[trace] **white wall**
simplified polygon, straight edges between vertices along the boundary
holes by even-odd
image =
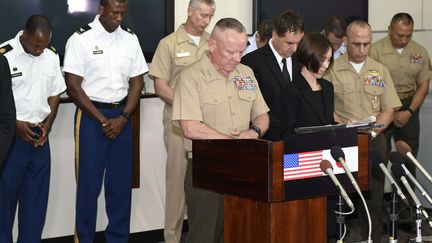
[[[140,158],[141,162],[140,173],[140,188],[133,190],[132,203],[131,232],[139,232],[163,228],[164,195],[165,165],[166,154],[162,139],[162,115],[163,103],[159,98],[141,99],[140,150]],[[75,110],[75,104],[61,104],[50,137],[52,159],[49,201],[46,223],[44,229],[43,238],[49,238],[70,235],[74,233],[75,197],[74,156],[73,122]],[[101,231],[105,229],[107,222],[105,211],[104,194],[103,190],[99,199],[97,230]],[[153,91],[153,82],[146,77],[146,87],[149,92]],[[17,228],[15,224],[14,234],[16,240]]]
[[[235,18],[241,22],[245,27],[248,34],[253,34],[254,30],[252,30],[252,10],[253,8],[251,0],[215,0],[216,7],[216,11],[214,17],[207,30],[210,32],[213,28],[215,23],[220,19],[226,17],[231,17]],[[187,14],[187,7],[190,0],[176,0],[175,5],[175,22],[174,27],[175,29],[186,20]]]

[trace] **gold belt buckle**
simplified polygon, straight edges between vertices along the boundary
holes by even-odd
[[[112,108],[116,109],[120,107],[120,102],[113,102],[112,104]]]

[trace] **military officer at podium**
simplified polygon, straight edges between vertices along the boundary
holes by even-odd
[[[246,66],[239,63],[247,43],[247,37],[245,28],[238,20],[231,18],[224,18],[217,22],[208,41],[209,51],[205,52],[199,61],[185,70],[181,73],[175,89],[173,105],[173,121],[180,125],[185,138],[190,139],[236,139],[244,138],[255,139],[260,137],[267,131],[269,122],[268,108],[264,100],[252,70]],[[192,187],[192,164],[189,156],[185,182],[186,202],[188,206],[189,231],[185,241],[198,243],[207,242],[223,242],[223,195]],[[192,147],[190,141],[185,141],[185,149],[190,152]]]

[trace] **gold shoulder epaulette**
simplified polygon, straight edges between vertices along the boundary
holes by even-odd
[[[52,51],[56,54],[58,54],[56,48],[52,46],[48,46],[48,49]]]
[[[83,26],[79,29],[76,31],[76,33],[81,34],[82,34],[91,29],[92,28],[88,25],[84,25],[86,26]]]
[[[4,54],[12,50],[14,48],[9,44],[6,45],[2,47],[0,47],[0,54]]]
[[[127,27],[123,25],[121,25],[121,28],[127,32],[134,35],[134,32],[130,29]]]

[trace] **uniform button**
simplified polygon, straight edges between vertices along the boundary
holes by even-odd
[[[235,114],[233,111],[232,113],[233,117]]]
[[[228,96],[228,99],[232,99],[232,96]]]
[[[215,99],[214,102],[217,103],[217,99]]]

